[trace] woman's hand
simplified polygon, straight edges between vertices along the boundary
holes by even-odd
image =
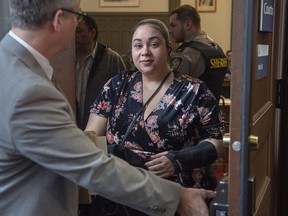
[[[170,176],[174,174],[175,170],[173,163],[165,156],[168,152],[166,151],[151,156],[151,161],[145,163],[145,165],[149,171],[150,171],[154,174],[163,178],[169,177]]]

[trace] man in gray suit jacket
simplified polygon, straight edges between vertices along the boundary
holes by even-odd
[[[77,215],[78,184],[102,196],[152,215],[173,215],[177,211],[182,215],[208,215],[208,210],[203,199],[215,196],[214,192],[194,189],[185,189],[174,183],[157,177],[141,169],[134,168],[118,158],[105,154],[92,143],[74,123],[72,111],[66,99],[54,86],[51,81],[53,71],[49,62],[56,54],[67,48],[72,41],[77,23],[82,19],[79,10],[80,0],[9,0],[12,23],[12,29],[1,42],[0,47],[0,111],[1,115],[0,128],[0,214],[4,216],[73,216]]]

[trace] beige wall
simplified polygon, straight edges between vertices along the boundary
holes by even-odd
[[[230,48],[231,40],[231,16],[232,0],[216,0],[216,12],[208,13],[200,13],[202,22],[202,29],[222,47],[224,52]],[[81,0],[81,6],[82,10],[92,12],[154,12],[167,12],[169,7],[168,0],[139,0],[139,7],[99,7],[100,0]],[[189,4],[195,6],[195,0],[181,0],[181,4]]]
[[[94,11],[101,12],[167,12],[168,10],[168,0],[139,0],[139,6],[133,7],[100,7],[100,0],[81,0],[81,6],[82,10],[92,12],[96,12]]]
[[[201,19],[201,26],[203,31],[204,31],[221,46],[224,52],[225,52],[229,49],[231,49],[231,33],[232,13],[231,15],[232,9],[232,0],[216,0],[216,12],[203,13],[200,13]],[[181,0],[181,4],[189,4],[195,7],[196,1],[197,0]]]

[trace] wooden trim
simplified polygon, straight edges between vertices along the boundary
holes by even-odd
[[[230,126],[229,130],[231,135],[230,140],[241,140],[240,133],[238,133],[238,129],[241,124],[241,103],[242,105],[241,97],[239,97],[239,92],[241,92],[242,82],[243,77],[242,76],[243,64],[242,66],[243,54],[243,40],[242,36],[244,28],[243,16],[244,6],[243,1],[233,1],[232,6],[232,12],[233,10],[232,18],[233,22],[232,27],[232,49],[233,55],[231,69],[233,71],[233,75],[231,78],[231,101],[230,116],[233,116],[233,121],[230,120]],[[239,215],[239,209],[240,189],[238,183],[238,179],[240,179],[240,152],[234,152],[230,146],[229,151],[229,187],[228,185],[229,215],[234,216]],[[230,178],[231,175],[234,178]]]
[[[151,17],[156,16],[167,16],[167,12],[112,12],[114,13],[108,12],[86,12],[91,16],[107,16],[114,17],[121,16],[125,16],[133,18],[134,16],[138,17],[139,16]]]

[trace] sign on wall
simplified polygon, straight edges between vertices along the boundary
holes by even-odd
[[[269,53],[269,45],[262,44],[258,44],[257,48],[258,52],[257,59],[258,57],[257,70],[256,79],[258,80],[267,76],[268,75],[268,71]]]
[[[274,8],[274,0],[261,0],[260,17],[259,27],[259,31],[268,32],[272,32],[273,30],[273,26]]]

